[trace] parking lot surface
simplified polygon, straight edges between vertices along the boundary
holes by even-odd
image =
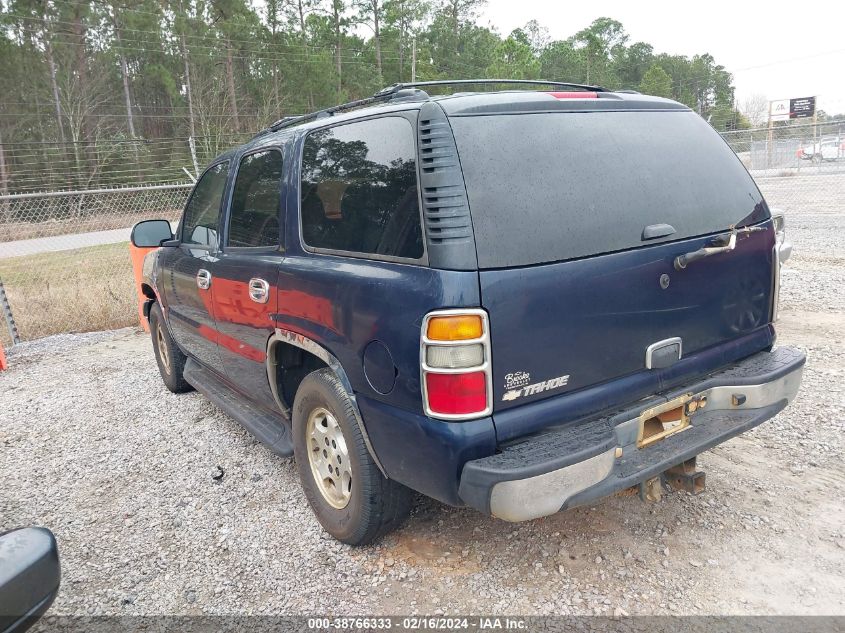
[[[845,410],[845,214],[829,205],[810,204],[789,210],[788,231],[796,251],[784,270],[779,343],[799,346],[809,354],[803,386],[795,403],[774,420],[699,457],[699,467],[707,473],[707,490],[697,497],[675,492],[650,505],[626,494],[525,524],[510,524],[420,498],[406,526],[373,546],[352,549],[324,535],[302,496],[293,461],[277,458],[199,394],[172,395],[159,379],[148,337],[133,329],[78,335],[60,335],[21,345],[10,354],[11,368],[0,376],[0,531],[30,524],[51,527],[59,541],[64,580],[52,614],[473,614],[845,614],[845,520],[843,450]]]

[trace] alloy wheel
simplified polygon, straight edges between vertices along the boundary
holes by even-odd
[[[341,428],[333,414],[325,408],[318,407],[310,413],[306,427],[306,434],[309,462],[314,479],[323,497],[333,508],[340,509],[345,508],[351,498],[352,486],[352,469],[346,442]]]

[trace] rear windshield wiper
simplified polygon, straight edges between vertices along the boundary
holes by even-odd
[[[692,262],[720,253],[731,251],[735,249],[738,234],[745,234],[766,230],[765,227],[755,226],[749,226],[738,228],[731,226],[729,234],[721,235],[714,239],[711,246],[703,247],[695,251],[681,255],[675,258],[674,263],[675,270],[683,270]]]

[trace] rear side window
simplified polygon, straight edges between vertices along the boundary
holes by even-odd
[[[758,189],[733,152],[701,117],[691,112],[628,112],[541,113],[537,114],[456,117],[450,118],[466,183],[480,268],[510,267],[578,258],[724,231],[731,225],[756,223],[770,216]],[[669,223],[676,233],[646,242],[642,238],[645,226]]]
[[[247,155],[241,160],[233,190],[229,219],[227,245],[233,247],[276,247],[280,245],[280,235],[281,227],[280,216],[282,165],[282,154],[276,150],[269,150]]]
[[[229,163],[226,161],[213,166],[205,172],[195,187],[186,207],[182,224],[182,243],[195,245],[216,246],[217,242],[219,214],[226,183]]]
[[[400,117],[386,117],[328,128],[310,133],[304,143],[301,178],[301,222],[304,244],[318,249],[404,258],[419,259],[424,253],[418,200],[414,132],[410,122]]]

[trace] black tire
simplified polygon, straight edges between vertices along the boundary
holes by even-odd
[[[296,393],[292,416],[294,455],[302,486],[309,503],[322,527],[337,540],[350,545],[365,545],[398,528],[407,517],[411,509],[413,494],[407,487],[384,477],[370,455],[355,416],[353,405],[335,374],[328,367],[313,372],[304,378]],[[351,466],[351,492],[345,506],[338,508],[329,503],[312,469],[309,453],[310,436],[307,429],[312,414],[318,415],[321,410],[331,414],[341,431]]]
[[[163,315],[158,304],[154,303],[150,309],[149,322],[154,352],[162,380],[170,391],[174,393],[185,393],[194,389],[184,378],[183,372],[187,358],[174,342],[164,321]]]

